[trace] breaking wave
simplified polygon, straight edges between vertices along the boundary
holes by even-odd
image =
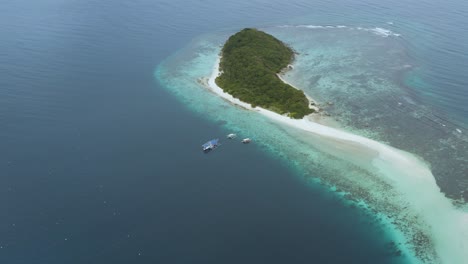
[[[354,27],[342,25],[282,25],[281,28],[294,27],[298,28],[317,29],[339,29],[356,30],[370,32],[377,35],[384,37],[398,37],[402,35],[394,32],[391,30],[379,27],[370,28],[362,27]]]

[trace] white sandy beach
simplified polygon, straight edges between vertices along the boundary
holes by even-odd
[[[411,154],[373,140],[314,122],[308,117],[298,120],[287,117],[259,107],[252,108],[250,104],[241,101],[224,92],[214,81],[219,74],[219,57],[214,66],[213,71],[208,81],[208,88],[217,95],[234,104],[251,111],[255,111],[283,125],[323,138],[325,145],[338,147],[345,153],[352,155],[358,150],[364,153],[374,153],[370,155],[365,155],[370,167],[387,182],[395,188],[413,208],[412,208],[430,227],[431,237],[436,247],[436,251],[443,263],[468,263],[468,214],[455,209],[451,202],[441,192],[427,164],[417,157]]]
[[[339,142],[345,146],[351,143],[354,145],[359,144],[363,150],[367,149],[379,152],[379,159],[388,163],[394,163],[395,166],[405,167],[413,171],[413,176],[429,182],[436,187],[434,178],[426,165],[417,158],[411,155],[376,141],[317,123],[312,121],[306,117],[302,119],[292,119],[286,116],[278,114],[260,107],[252,108],[250,104],[243,102],[229,94],[224,92],[215,82],[216,77],[220,75],[219,68],[219,57],[208,81],[209,88],[219,96],[229,101],[234,104],[249,110],[258,112],[277,122],[302,130],[332,139],[335,143]],[[391,175],[387,175],[394,181],[398,181],[398,178]]]

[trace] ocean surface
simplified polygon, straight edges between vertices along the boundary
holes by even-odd
[[[1,4],[0,13],[0,246],[0,263],[372,263],[466,263],[466,222],[457,221],[467,211],[468,189],[468,50],[468,2],[459,0],[439,1],[315,1],[295,0],[286,2],[257,0],[226,2],[207,0],[193,1],[167,0],[105,1],[16,0]],[[415,181],[405,189],[393,187],[356,156],[331,148],[319,138],[311,138],[299,131],[281,126],[261,115],[234,107],[203,88],[203,80],[211,75],[219,51],[227,37],[245,27],[255,27],[274,35],[298,51],[293,69],[284,77],[319,101],[326,112],[346,130],[387,144],[415,156],[431,171],[440,191]],[[221,138],[222,144],[217,150],[205,155],[200,150],[200,145],[214,137]],[[223,139],[230,132],[255,139],[250,146]],[[382,173],[394,173],[391,168]]]

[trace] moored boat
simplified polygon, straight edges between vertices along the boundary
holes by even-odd
[[[204,152],[208,152],[214,149],[220,145],[219,140],[220,139],[213,139],[209,141],[202,145],[202,149]]]
[[[247,144],[251,142],[251,139],[250,138],[246,138],[241,141],[241,142],[245,144]]]

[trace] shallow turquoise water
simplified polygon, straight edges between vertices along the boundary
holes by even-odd
[[[359,188],[367,193],[369,191],[355,185],[356,181],[362,182],[363,177],[371,180],[370,185],[377,186],[374,179],[363,170],[340,158],[331,156],[316,148],[308,142],[304,142],[295,132],[279,125],[259,114],[234,107],[229,103],[214,95],[196,81],[210,75],[217,57],[219,46],[217,42],[211,42],[205,37],[195,40],[188,48],[173,56],[160,66],[156,72],[156,76],[169,91],[175,94],[184,105],[205,118],[222,125],[228,131],[253,138],[256,145],[260,145],[273,159],[279,159],[292,169],[307,184],[317,190],[319,183],[335,194],[335,198],[342,199],[344,190],[349,193],[353,188]],[[375,225],[375,229],[385,232],[381,220],[363,210],[361,213]],[[405,243],[394,233],[385,231],[388,239],[399,241],[396,243]],[[357,202],[364,198],[366,193],[352,197]],[[400,244],[397,249],[405,251],[405,247]],[[342,200],[345,205],[349,200]],[[355,207],[360,205],[349,205]]]
[[[468,185],[466,174],[468,170],[468,140],[464,126],[460,124],[432,106],[424,103],[424,99],[414,93],[415,87],[429,87],[428,81],[424,80],[418,61],[412,58],[403,42],[400,33],[381,28],[366,28],[342,26],[334,27],[298,26],[286,28],[287,30],[274,28],[270,30],[295,47],[300,54],[295,63],[295,70],[286,75],[286,79],[302,89],[320,102],[323,108],[348,129],[418,155],[431,164],[432,171],[442,191],[452,198],[461,200]]]
[[[452,197],[459,198],[464,187],[466,143],[462,133],[458,133],[455,123],[444,121],[428,106],[416,101],[416,97],[405,89],[408,79],[417,78],[414,62],[401,42],[399,33],[379,27],[359,27],[342,25],[330,26],[308,25],[282,25],[262,28],[292,46],[299,54],[294,63],[294,70],[288,72],[284,78],[315,98],[328,113],[348,130],[383,142],[421,156],[429,163],[439,183]],[[402,195],[386,182],[375,175],[375,168],[352,157],[328,149],[330,145],[323,145],[320,137],[313,137],[277,124],[256,113],[237,108],[203,88],[204,78],[210,76],[222,44],[228,33],[218,33],[197,38],[190,45],[158,67],[155,77],[190,109],[209,120],[220,123],[227,130],[251,137],[273,158],[282,160],[295,171],[298,176],[314,188],[319,184],[338,198],[345,204],[350,203],[375,222],[386,235],[397,243],[397,247],[410,262],[417,262],[413,256],[424,262],[439,262],[430,229],[425,229],[426,222],[419,219],[419,215],[404,209],[410,206]],[[438,172],[445,171],[451,167],[450,178]],[[451,140],[459,140],[457,146],[451,145]]]

